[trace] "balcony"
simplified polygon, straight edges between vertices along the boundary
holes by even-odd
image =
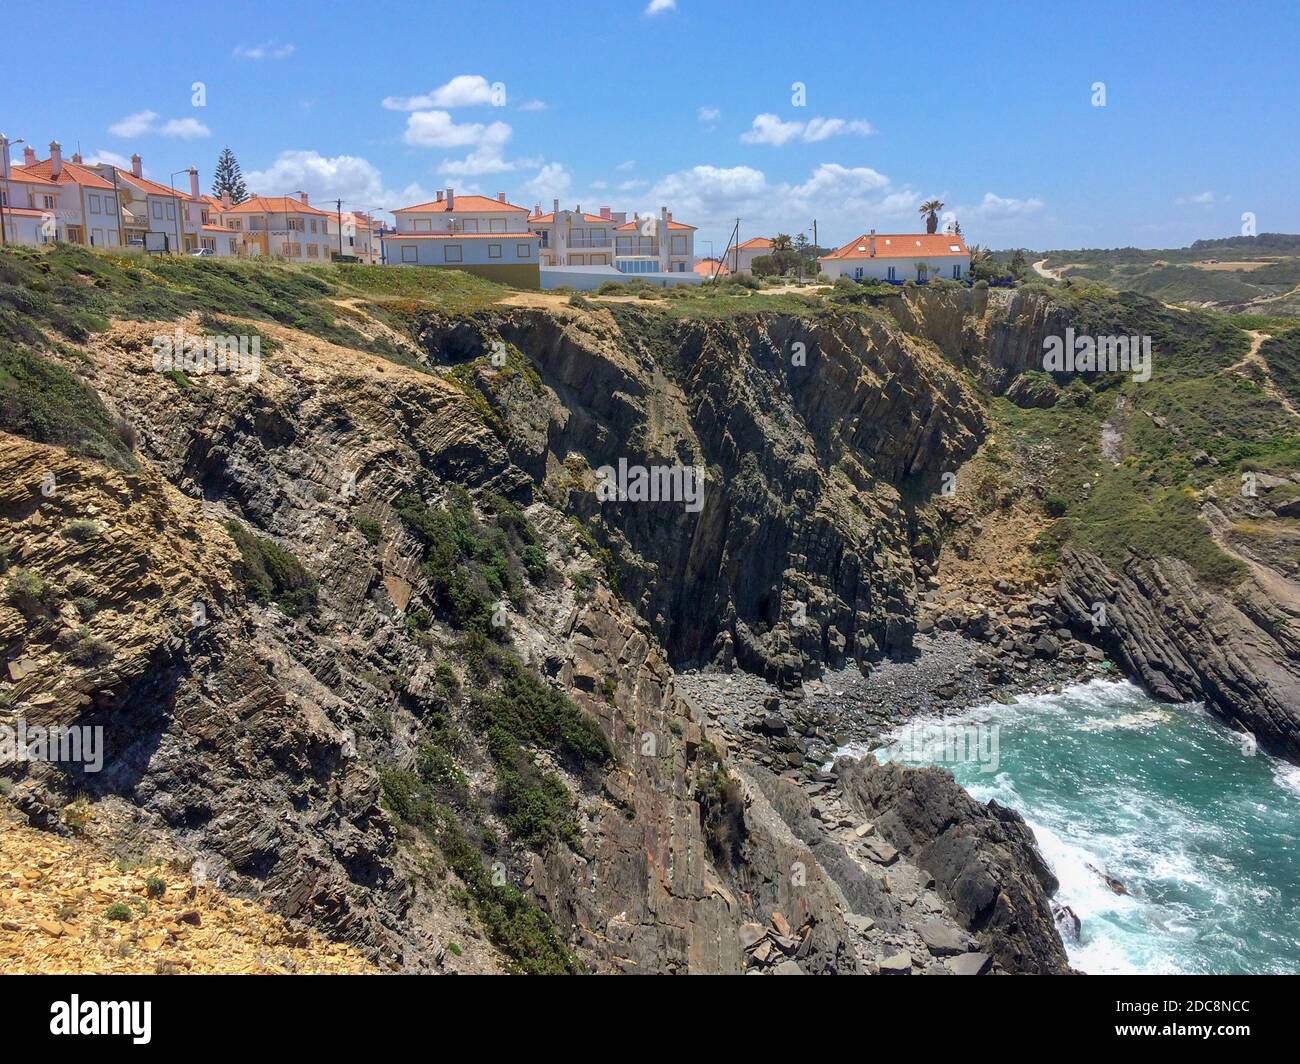
[[[565,242],[565,246],[570,250],[591,250],[608,252],[613,250],[613,241],[608,237],[572,237]]]

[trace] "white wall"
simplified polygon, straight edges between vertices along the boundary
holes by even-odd
[[[403,240],[401,234],[385,236],[384,241],[386,264],[391,265],[414,265],[455,267],[466,264],[479,265],[534,265],[538,263],[538,237],[526,231],[502,234],[500,241],[490,237],[446,238],[414,237]]]
[[[842,276],[852,279],[872,278],[882,280],[890,279],[889,270],[892,266],[896,274],[892,279],[900,282],[917,280],[916,263],[923,262],[930,266],[939,268],[937,273],[932,271],[927,275],[931,279],[937,278],[953,279],[953,265],[960,267],[960,279],[966,279],[969,269],[969,255],[931,255],[888,258],[878,256],[874,258],[820,259],[823,278],[832,281]]]

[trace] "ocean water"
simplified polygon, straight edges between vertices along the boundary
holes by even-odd
[[[1154,702],[1132,683],[1096,680],[1053,695],[1023,697],[1015,705],[982,705],[944,719],[951,736],[954,722],[980,738],[962,751],[917,742],[915,730],[894,735],[892,753],[904,760],[945,764],[977,800],[995,799],[1025,816],[1062,885],[1053,901],[1070,907],[1081,920],[1079,941],[1065,940],[1073,966],[1094,973],[1300,973],[1300,768],[1251,750],[1244,737],[1220,725],[1198,704],[1168,705]],[[1108,888],[1101,872],[1121,881],[1129,892],[1120,896]]]

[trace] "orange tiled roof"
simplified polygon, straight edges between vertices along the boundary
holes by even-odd
[[[57,187],[57,183],[46,178],[25,171],[20,167],[12,165],[9,180],[19,183],[32,184],[46,186]]]
[[[961,235],[939,234],[878,234],[874,235],[876,259],[889,258],[913,259],[934,256],[969,255],[968,250]],[[870,258],[870,234],[864,234],[822,258],[826,260]]]
[[[668,221],[668,228],[671,230],[695,230],[697,227],[676,221]],[[616,226],[616,231],[632,231],[640,228],[640,222],[635,220]],[[646,219],[641,219],[642,223]]]
[[[738,246],[737,250],[767,250],[773,248],[773,241],[765,237],[756,237],[748,240]]]
[[[59,176],[53,178],[51,160],[47,159],[22,168],[25,173],[45,178],[59,184],[77,184],[88,187],[112,190],[115,187],[96,172],[84,166],[64,161]]]
[[[454,212],[484,213],[489,212],[521,212],[527,214],[527,209],[489,197],[471,194],[456,195]],[[444,199],[396,209],[393,213],[414,212],[429,213],[445,212],[449,210],[448,201]]]
[[[384,238],[390,240],[425,239],[441,239],[450,240],[473,239],[492,239],[500,241],[517,240],[540,240],[540,235],[529,232],[450,232],[385,232]]]
[[[716,260],[704,259],[693,266],[693,271],[702,277],[707,278],[715,276],[715,269],[717,276],[724,276],[730,273],[729,268],[724,264],[720,264]]]
[[[555,220],[554,212],[544,214],[530,215],[527,221],[531,224],[553,224]],[[614,224],[613,220],[590,214],[584,212],[581,217],[584,222],[598,224],[602,223],[610,225]]]
[[[283,213],[301,213],[330,216],[328,212],[302,202],[300,198],[287,196],[251,196],[241,203],[223,211],[224,214]]]
[[[192,201],[192,197],[184,189],[174,189],[135,175],[130,171],[115,167],[114,169],[122,180],[137,186],[145,193],[170,198],[179,198],[188,201]]]

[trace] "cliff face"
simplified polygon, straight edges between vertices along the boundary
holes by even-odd
[[[388,348],[385,358],[261,319],[224,323],[258,332],[266,350],[258,377],[155,373],[149,347],[178,322],[117,321],[79,344],[76,371],[138,436],[132,471],[8,434],[0,435],[0,506],[9,545],[3,564],[39,577],[41,593],[0,603],[10,714],[105,727],[106,767],[96,775],[25,765],[13,796],[32,823],[72,831],[64,805],[80,792],[92,798],[98,842],[124,852],[142,844],[195,861],[206,883],[265,901],[396,969],[740,972],[748,968],[843,972],[956,969],[1061,970],[1065,956],[1043,900],[1050,888],[1021,826],[903,770],[824,776],[792,746],[788,773],[774,774],[706,724],[675,670],[700,665],[761,673],[797,699],[799,683],[826,667],[908,654],[921,600],[935,589],[945,520],[932,504],[947,475],[961,470],[993,432],[985,394],[1010,389],[1066,312],[1035,295],[937,290],[899,296],[874,309],[691,317],[632,304],[413,313],[406,331],[348,306],[349,326]],[[1259,681],[1230,654],[1209,672],[1189,652],[1180,663],[1161,640],[1214,641],[1245,616],[1275,638],[1264,657],[1285,672],[1291,647],[1266,601],[1198,629],[1137,605],[1150,591],[1135,583],[1114,652],[1162,692],[1242,699]],[[600,468],[698,466],[706,470],[701,505],[597,498]],[[1063,600],[1073,607],[1129,588],[1078,585],[1070,555]],[[1280,680],[1266,714],[1285,735],[1295,701]],[[901,811],[874,835],[863,820]],[[181,326],[196,336],[207,327],[193,314]]]
[[[665,320],[663,316],[618,307],[618,312],[485,315],[475,322],[477,337],[467,342],[463,322],[427,321],[419,339],[432,358],[473,357],[502,342],[518,350],[537,374],[531,382],[478,369],[473,379],[507,427],[512,456],[562,508],[583,518],[619,560],[622,588],[679,665],[732,662],[792,685],[823,664],[865,663],[911,647],[918,569],[924,577],[927,558],[911,556],[917,502],[935,491],[942,477],[973,453],[985,428],[982,414],[954,369],[937,351],[877,318],[850,316],[814,320],[756,314],[709,322]],[[620,461],[647,467],[682,464],[705,469],[704,507],[696,514],[683,504],[596,503],[594,471]]]

